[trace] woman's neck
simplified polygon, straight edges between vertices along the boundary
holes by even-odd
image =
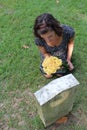
[[[51,42],[47,43],[48,45],[52,47],[59,46],[61,43],[63,39],[63,37],[61,36],[57,36],[54,38],[56,39]]]

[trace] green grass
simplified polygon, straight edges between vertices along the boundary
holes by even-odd
[[[70,26],[74,27],[75,31],[76,31],[75,46],[73,54],[73,61],[75,68],[74,76],[79,80],[80,84],[78,88],[76,97],[73,109],[73,113],[80,113],[77,117],[81,118],[81,122],[77,125],[72,123],[64,128],[64,130],[86,130],[87,126],[87,38],[86,40],[87,32],[87,1],[79,0],[60,0],[57,5],[56,0],[31,0],[0,0],[0,130],[11,130],[12,127],[15,130],[43,130],[44,127],[37,113],[34,100],[33,93],[52,80],[45,79],[41,74],[39,70],[39,64],[40,60],[39,56],[39,52],[37,48],[34,43],[33,28],[34,21],[36,17],[40,14],[45,12],[49,12],[55,16],[61,23],[70,25]],[[26,45],[30,48],[23,48],[23,45]]]

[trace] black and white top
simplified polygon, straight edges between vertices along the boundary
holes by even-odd
[[[70,39],[74,37],[75,33],[74,29],[72,27],[65,25],[61,25],[63,29],[63,38],[61,44],[58,46],[56,46],[52,47],[47,44],[44,39],[36,38],[35,40],[35,44],[38,46],[42,46],[46,49],[47,53],[52,54],[50,55],[56,56],[61,59],[63,60],[61,61],[66,61],[67,55],[67,47]],[[43,54],[41,52],[41,64],[43,62],[44,58]]]

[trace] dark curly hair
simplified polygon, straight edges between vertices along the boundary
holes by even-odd
[[[36,18],[34,26],[33,30],[34,28],[34,33],[35,37],[37,37],[41,38],[40,35],[43,34],[47,33],[47,32],[52,30],[56,32],[55,33],[59,36],[62,36],[63,30],[61,26],[59,21],[56,20],[58,19],[55,19],[52,15],[48,13],[45,13],[40,15]]]

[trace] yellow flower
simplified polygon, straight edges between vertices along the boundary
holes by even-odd
[[[43,62],[42,64],[44,72],[45,72],[49,75],[55,73],[59,68],[60,70],[60,66],[62,65],[62,60],[57,58],[58,57],[52,56],[48,57],[46,57]]]

